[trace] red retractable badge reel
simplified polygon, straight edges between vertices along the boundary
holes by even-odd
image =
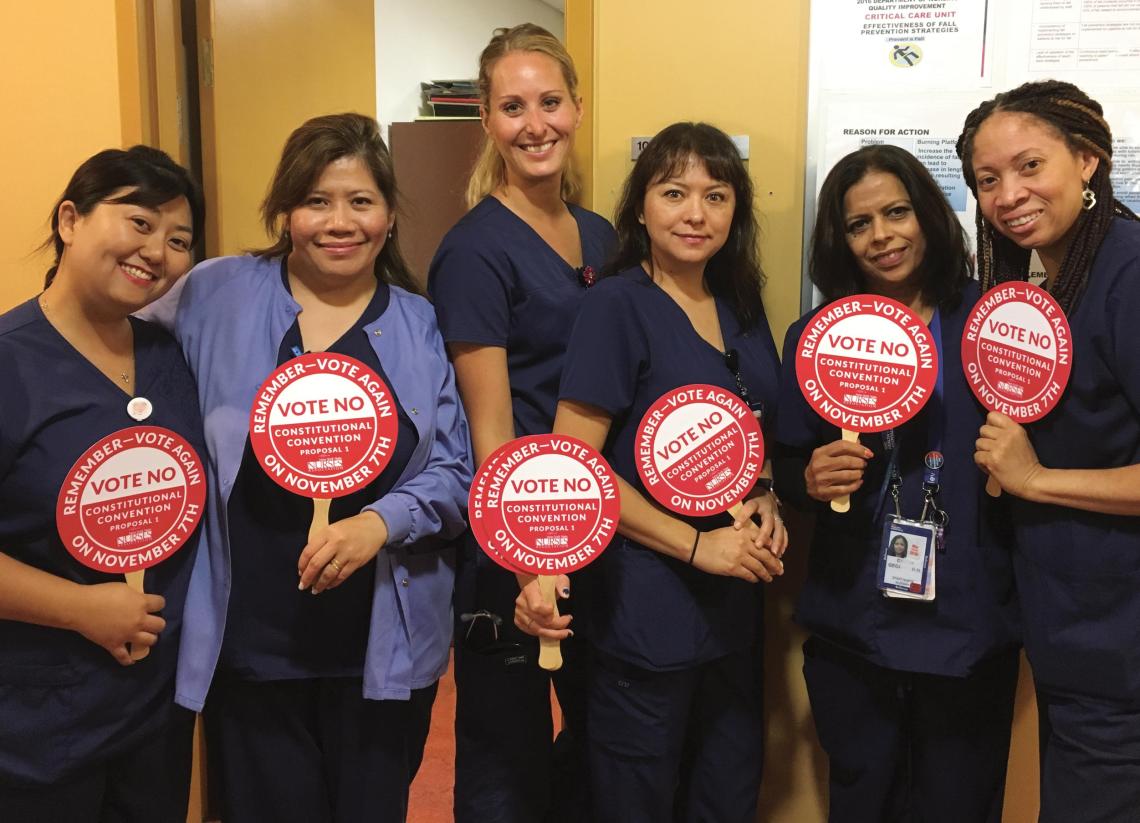
[[[615,474],[597,450],[574,438],[554,435],[535,435],[510,441],[498,449],[484,463],[474,477],[469,496],[469,516],[473,534],[486,555],[510,572],[538,575],[544,599],[556,608],[553,576],[578,571],[598,557],[615,534],[620,514],[620,501]],[[558,642],[540,637],[540,666],[551,671],[562,666]]]
[[[728,511],[735,513],[741,501],[754,486],[764,461],[764,445],[760,425],[750,408],[734,393],[713,385],[691,384],[667,392],[648,409],[639,425],[635,448],[636,466],[646,490],[662,506],[680,514],[702,516]]]
[[[290,360],[274,371],[259,388],[250,411],[250,441],[259,465],[274,482],[293,493],[314,499],[314,514],[309,536],[328,524],[329,499],[345,496],[369,484],[385,469],[394,451],[399,424],[393,394],[381,378],[369,367],[355,358],[333,353],[311,353]]]
[[[937,350],[927,325],[911,309],[889,298],[861,294],[835,301],[818,312],[802,333],[796,349],[796,374],[800,389],[809,406],[826,421],[841,428],[844,440],[857,441],[859,432],[877,432],[901,426],[919,412],[929,399],[937,382],[938,366]],[[849,496],[832,500],[832,510],[844,512],[850,509]]]
[[[56,514],[57,530],[66,549],[83,565],[102,572],[126,575],[127,583],[138,592],[143,591],[143,571],[165,560],[185,545],[200,521],[206,500],[206,481],[202,462],[192,446],[176,432],[157,426],[137,426],[111,433],[87,449],[69,470],[57,499]],[[147,647],[132,649],[132,659],[139,660],[146,656]]]
[[[1008,282],[993,287],[983,295],[971,312],[963,333],[961,346],[963,370],[971,390],[986,409],[1003,413],[1019,423],[1033,422],[1047,415],[1060,401],[1070,377],[1072,359],[1071,332],[1063,310],[1053,297],[1044,290],[1025,282]],[[991,496],[1000,494],[1000,486],[991,478],[986,487]]]

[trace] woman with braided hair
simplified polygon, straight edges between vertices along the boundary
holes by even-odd
[[[969,114],[957,146],[965,178],[978,200],[978,257],[982,286],[1027,277],[1031,250],[1036,250],[1046,271],[1045,286],[1064,308],[1072,331],[1073,365],[1069,386],[1057,409],[1027,430],[1003,414],[990,413],[980,432],[974,461],[1012,496],[1017,540],[1015,571],[1023,613],[1025,645],[1034,670],[1041,719],[1042,821],[1133,821],[1140,808],[1140,282],[1140,221],[1114,197],[1110,180],[1112,137],[1101,106],[1069,82],[1046,81],[1026,84],[983,104]]]

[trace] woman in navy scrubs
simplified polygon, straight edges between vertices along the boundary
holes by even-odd
[[[192,265],[191,249],[205,219],[202,195],[186,171],[159,150],[140,146],[95,154],[77,169],[50,218],[56,259],[41,295],[0,316],[0,531],[0,819],[8,821],[185,821],[189,785],[193,715],[172,703],[183,604],[197,543],[197,533],[174,555],[145,573],[145,594],[130,589],[120,576],[92,570],[73,559],[56,531],[56,500],[70,468],[89,447],[108,435],[138,424],[126,411],[132,397],[145,396],[153,407],[144,424],[165,427],[182,436],[205,457],[194,383],[175,342],[163,330],[129,316],[166,292]],[[127,645],[151,648],[146,658],[133,662]]]
[[[480,57],[479,81],[486,138],[467,190],[470,211],[446,235],[431,264],[429,287],[469,419],[477,465],[509,439],[551,431],[566,341],[584,295],[612,246],[613,230],[605,219],[570,202],[578,190],[568,163],[582,111],[574,65],[561,42],[533,23],[497,32]],[[469,536],[457,580],[455,672],[457,689],[455,814],[458,823],[539,823],[545,820],[587,821],[589,801],[583,732],[585,727],[584,661],[581,638],[562,642],[563,667],[552,675],[537,666],[538,643],[512,622],[517,600],[543,608],[535,577],[511,575],[487,559]],[[552,680],[566,722],[553,744],[550,697]],[[569,603],[561,603],[560,630],[571,623]],[[558,587],[563,598],[570,592],[565,577]],[[580,614],[574,628],[583,631]]]
[[[315,117],[290,134],[261,211],[274,245],[255,254],[203,262],[157,310],[172,325],[198,381],[211,458],[212,482],[207,528],[212,548],[194,568],[187,605],[187,632],[179,665],[177,700],[204,711],[211,759],[219,777],[225,821],[404,821],[409,787],[421,760],[438,679],[446,669],[450,644],[454,554],[445,541],[460,534],[471,472],[467,428],[431,307],[421,295],[397,248],[395,172],[375,121],[360,114]],[[386,383],[395,398],[399,432],[389,464],[364,487],[331,501],[327,525],[310,530],[315,504],[275,484],[260,468],[249,440],[249,414],[258,387],[276,368],[306,351],[330,351],[360,360]]]
[[[810,277],[827,302],[862,292],[890,297],[908,306],[929,324],[940,356],[937,389],[920,414],[893,432],[862,436],[858,444],[842,441],[839,430],[816,415],[802,397],[795,374],[795,346],[817,308],[789,328],[784,345],[776,467],[780,492],[786,500],[816,515],[807,578],[797,603],[796,619],[812,634],[804,647],[804,673],[818,736],[830,760],[830,821],[1000,821],[1018,662],[1010,552],[990,527],[981,476],[972,463],[973,441],[983,413],[964,380],[959,346],[966,319],[979,295],[963,230],[935,180],[913,156],[894,146],[865,147],[839,160],[822,185],[810,256]],[[904,518],[919,519],[927,495],[949,517],[943,549],[935,549],[936,596],[931,603],[886,598],[876,584],[887,518],[895,513],[891,465],[898,470],[899,510]],[[936,489],[924,487],[924,457],[933,450],[945,455]],[[841,495],[851,495],[851,511],[836,514],[828,504]]]
[[[554,431],[577,437],[601,450],[621,479],[620,535],[598,562],[598,577],[589,596],[593,661],[589,695],[589,740],[596,819],[620,821],[754,821],[762,764],[761,682],[754,646],[759,643],[761,600],[754,585],[781,573],[786,536],[770,486],[758,483],[737,522],[729,515],[678,517],[649,502],[635,466],[635,435],[644,413],[662,394],[689,383],[712,384],[741,395],[767,423],[774,416],[779,366],[759,292],[763,283],[751,180],[734,144],[723,132],[707,124],[677,123],[657,134],[636,162],[617,209],[618,252],[604,279],[586,296],[568,346]],[[526,618],[546,633],[555,627],[537,611]],[[749,520],[757,512],[762,518],[760,527]]]
[[[1026,429],[1000,413],[989,413],[977,439],[976,464],[996,478],[1012,500],[1016,539],[1015,569],[1027,652],[1034,671],[1041,725],[1042,821],[1125,821],[1140,816],[1140,321],[1140,221],[1114,197],[1110,176],[1114,141],[1100,105],[1070,83],[1047,81],[1023,85],[982,104],[967,117],[958,145],[964,176],[978,199],[979,256],[983,286],[1027,277],[1031,250],[1036,252],[1046,272],[1045,286],[1065,310],[1072,333],[1072,373],[1059,407]]]

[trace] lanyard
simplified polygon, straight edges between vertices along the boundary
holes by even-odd
[[[936,500],[940,487],[940,480],[944,459],[941,451],[945,427],[944,380],[944,365],[940,313],[936,307],[929,326],[937,354],[938,368],[932,401],[934,405],[929,430],[928,445],[923,476],[924,505],[920,521],[930,520],[943,527],[948,521],[948,515],[938,507]],[[902,477],[898,465],[899,437],[892,428],[882,432],[883,445],[889,455],[889,460],[875,511],[876,523],[881,519],[887,494],[892,497],[896,518],[902,518],[900,500]]]
[[[723,353],[725,365],[732,374],[737,388],[737,394],[753,413],[759,423],[763,424],[764,403],[760,400],[753,400],[749,391],[742,378],[740,367],[740,359],[738,351],[734,348],[729,348]]]

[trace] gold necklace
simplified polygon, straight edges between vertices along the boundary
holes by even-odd
[[[52,320],[52,316],[50,312],[45,293],[41,293],[38,298],[38,302],[45,316],[54,327],[58,328]],[[124,384],[129,385],[131,381],[129,373],[120,371],[119,378]]]

